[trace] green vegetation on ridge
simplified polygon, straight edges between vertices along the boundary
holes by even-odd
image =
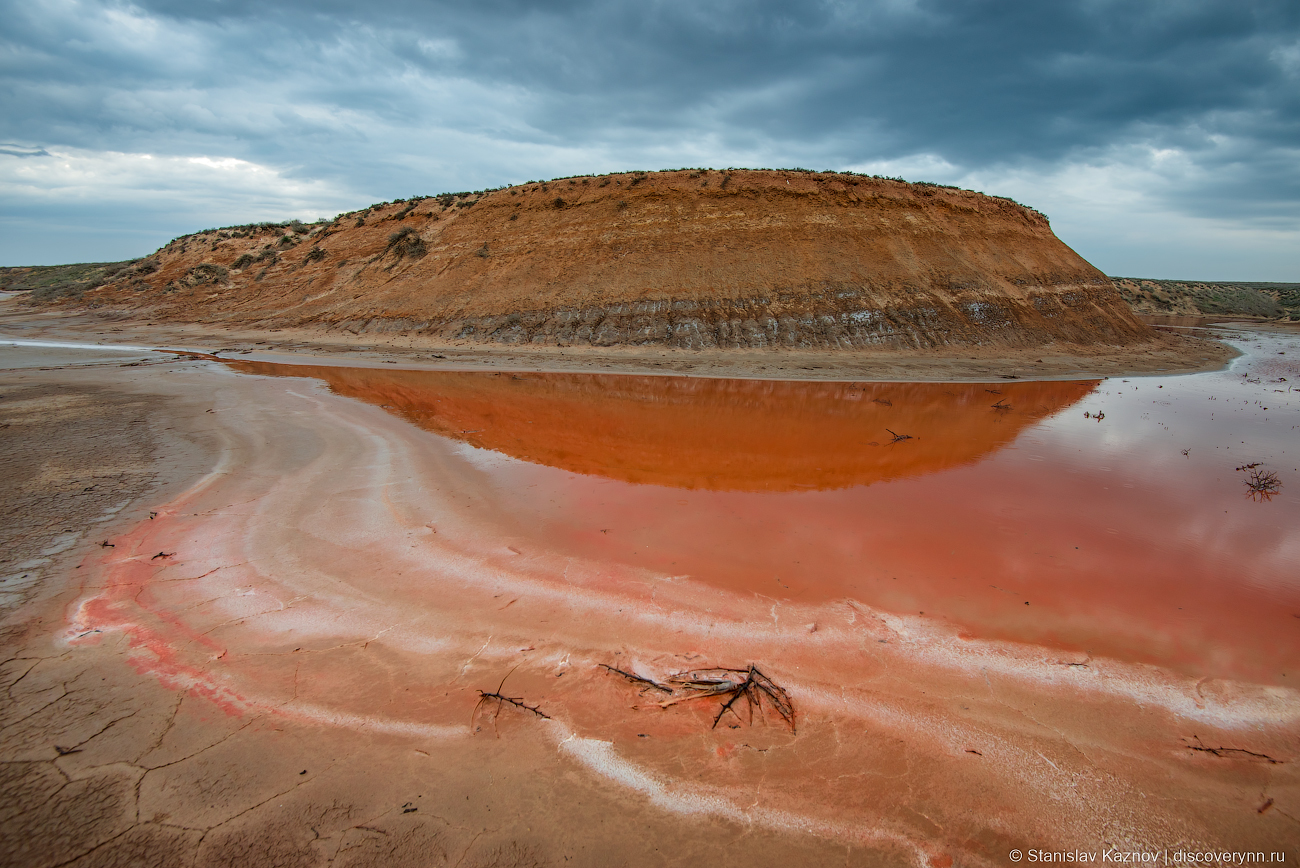
[[[1148,315],[1222,315],[1259,317],[1273,319],[1283,318],[1300,322],[1300,283],[1261,282],[1183,281],[1137,278],[1111,277],[1121,295],[1137,313]]]
[[[65,296],[78,297],[84,292],[108,282],[124,269],[139,260],[129,260],[121,262],[97,263],[84,263],[50,266],[0,267],[0,290],[15,291],[30,291],[33,299],[40,301],[51,301]]]

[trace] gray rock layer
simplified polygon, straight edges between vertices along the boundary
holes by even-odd
[[[327,325],[355,333],[414,332],[450,339],[484,343],[566,346],[658,346],[691,349],[735,348],[848,349],[923,349],[954,345],[1035,346],[1054,342],[1132,344],[1150,338],[1110,285],[1078,286],[1029,294],[1024,298],[974,296],[948,303],[922,291],[910,294],[911,305],[874,306],[867,294],[849,289],[816,295],[722,300],[661,299],[578,309],[536,309],[491,316],[420,320],[381,317],[341,320]]]

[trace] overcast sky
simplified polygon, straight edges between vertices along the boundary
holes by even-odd
[[[789,0],[556,0],[552,2],[401,0],[143,0],[0,0],[0,265],[113,260],[145,255],[176,235],[214,226],[265,220],[314,219],[397,197],[474,189],[570,174],[683,167],[798,167],[859,171],[941,182],[1013,197],[1048,214],[1058,235],[1109,275],[1300,282],[1300,3],[1295,0]]]

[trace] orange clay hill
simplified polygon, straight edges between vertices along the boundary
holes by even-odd
[[[177,239],[82,298],[82,302],[158,319],[260,328],[302,327],[359,333],[408,333],[448,342],[556,345],[909,350],[964,346],[1039,347],[1051,344],[1128,346],[1152,341],[1153,333],[1135,318],[1109,279],[1058,239],[1042,214],[1006,199],[953,188],[844,173],[771,170],[684,170],[574,178],[378,205],[319,224],[259,225],[207,231]]]

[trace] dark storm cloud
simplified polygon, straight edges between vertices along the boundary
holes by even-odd
[[[1296,46],[1300,8],[1295,2],[937,2],[899,3],[651,2],[466,3],[200,2],[139,3],[193,38],[193,45],[158,46],[158,57],[132,50],[131,36],[96,44],[15,10],[9,21],[36,19],[18,34],[36,62],[7,72],[47,99],[16,107],[27,117],[9,120],[59,130],[184,133],[275,138],[279,125],[310,134],[311,123],[291,105],[280,106],[267,131],[265,112],[252,112],[244,126],[224,114],[203,112],[203,92],[236,87],[257,103],[256,87],[309,73],[293,90],[306,101],[402,121],[417,121],[419,105],[403,91],[408,75],[455,76],[529,92],[521,120],[540,133],[562,140],[602,137],[630,128],[652,133],[712,126],[725,134],[823,146],[828,137],[837,141],[837,158],[851,161],[927,150],[962,163],[1030,157],[1049,160],[1069,150],[1163,127],[1171,136],[1196,123],[1208,134],[1225,126],[1268,142],[1297,143],[1297,78],[1276,55]],[[191,95],[180,115],[149,111],[148,91]],[[143,90],[145,99],[96,101],[96,96]]]
[[[45,149],[28,147],[7,143],[0,143],[0,155],[5,155],[19,157],[47,157],[51,155]]]
[[[1292,2],[1072,2],[781,3],[747,2],[390,3],[378,8],[347,3],[151,3],[145,7],[179,21],[203,22],[245,43],[226,48],[254,62],[253,71],[273,71],[295,61],[317,62],[324,48],[359,32],[371,36],[371,60],[527,89],[538,97],[527,119],[553,136],[584,136],[614,123],[659,130],[664,120],[690,128],[703,108],[723,125],[795,142],[869,130],[897,153],[941,147],[946,157],[981,160],[1052,156],[1077,146],[1104,142],[1134,124],[1180,126],[1220,113],[1250,112],[1248,122],[1263,139],[1296,143],[1297,80],[1274,55],[1295,47],[1300,27],[1300,6]],[[421,39],[451,40],[453,56],[422,50]],[[257,25],[278,36],[258,50]],[[366,93],[359,87],[338,93],[343,103]]]
[[[67,1],[0,5],[7,22],[0,44],[0,136],[24,147],[234,157],[274,168],[283,178],[331,182],[345,190],[389,196],[522,180],[533,176],[615,168],[762,162],[815,168],[865,166],[924,157],[954,180],[997,167],[1049,173],[1072,162],[1106,162],[1120,154],[1176,152],[1184,170],[1177,183],[1152,192],[1183,213],[1269,222],[1300,220],[1300,5],[1291,0],[1207,0],[1128,2],[1117,0],[883,0],[871,3],[732,0],[681,2],[415,2],[148,0],[133,5]]]

